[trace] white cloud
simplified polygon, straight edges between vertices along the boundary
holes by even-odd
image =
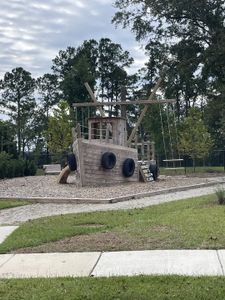
[[[112,5],[114,1],[108,0],[28,0],[1,0],[0,5],[0,62],[1,68],[0,77],[2,77],[6,71],[10,71],[14,68],[20,66],[29,71],[36,77],[50,71],[52,60],[58,53],[60,49],[65,49],[69,46],[77,47],[85,40],[93,38],[97,40],[103,37],[109,37],[113,42],[120,43],[124,50],[130,51],[132,56],[137,59],[134,70],[144,65],[145,58],[133,36],[128,30],[115,29],[111,22],[112,17],[115,11]]]

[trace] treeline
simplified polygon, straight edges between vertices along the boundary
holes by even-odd
[[[54,120],[52,117],[52,108],[59,103],[59,108],[55,112],[56,116],[63,117],[68,123],[64,122],[65,127],[60,136],[60,128],[56,120],[56,124],[59,138],[57,144],[64,139],[66,130],[76,122],[82,122],[86,115],[80,109],[76,115],[72,103],[90,100],[88,93],[84,85],[87,81],[93,90],[98,92],[98,98],[104,101],[111,101],[119,98],[120,92],[122,86],[132,87],[136,81],[136,75],[128,75],[126,68],[130,67],[133,61],[128,52],[123,50],[121,45],[112,42],[110,39],[104,38],[98,42],[94,40],[85,41],[78,47],[69,47],[65,50],[61,50],[57,56],[53,59],[52,70],[52,74],[44,74],[41,78],[34,79],[29,72],[20,67],[6,73],[0,83],[0,89],[1,95],[0,99],[1,111],[10,116],[10,121],[0,122],[0,151],[6,151],[13,154],[17,153],[24,155],[25,151],[29,151],[34,149],[38,151],[46,150],[51,143],[51,138],[52,132],[48,132],[49,125],[54,125]],[[56,149],[51,149],[58,152],[62,151],[63,146],[67,149],[63,143]]]

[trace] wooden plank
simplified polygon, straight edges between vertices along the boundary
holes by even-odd
[[[45,175],[50,174],[59,174],[61,171],[61,165],[59,164],[50,164],[48,165],[43,165],[43,168]]]
[[[151,100],[151,99],[149,100],[131,100],[124,102],[120,101],[104,102],[99,102],[96,100],[98,102],[91,103],[93,102],[75,103],[72,105],[75,107],[96,107],[96,105],[99,109],[104,106],[108,106],[127,105],[135,105],[133,104],[144,105],[158,104],[173,103],[177,101],[174,99],[155,100]]]
[[[186,168],[182,167],[173,167],[169,168],[165,168],[165,170],[183,170]]]
[[[102,108],[102,106],[101,108],[98,104],[98,102],[92,90],[87,82],[85,82],[85,86],[91,98],[94,103],[91,104],[95,104],[92,106],[96,106],[96,103],[99,110],[102,117],[105,117],[105,113]],[[75,104],[74,107],[76,107]]]
[[[58,178],[57,181],[59,184],[65,184],[67,183],[67,179],[71,171],[69,167],[70,166],[66,166],[60,173]]]
[[[165,159],[162,161],[167,162],[175,162],[184,161],[184,159]]]
[[[86,140],[80,139],[81,144],[79,144],[80,168],[81,182],[82,186],[86,186],[91,185],[98,186],[103,184],[108,185],[120,183],[125,182],[138,182],[137,152],[133,149],[121,146],[96,143],[91,142]],[[110,170],[104,170],[101,166],[101,158],[103,153],[109,151],[115,153],[117,160],[116,166]],[[136,169],[133,176],[130,178],[125,178],[122,173],[122,168],[123,162],[127,157],[133,158],[136,163]]]
[[[145,183],[147,182],[147,178],[143,171],[141,167],[140,166],[139,171],[140,175],[142,179]]]

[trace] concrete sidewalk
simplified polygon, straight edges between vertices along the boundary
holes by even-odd
[[[197,276],[224,276],[225,260],[225,250],[149,250],[145,251],[134,251],[112,252],[60,253],[30,254],[8,254],[0,255],[0,278],[13,278],[54,277],[63,277],[67,276],[76,277],[92,276],[97,277],[103,277],[127,275],[129,276],[142,275],[170,275],[174,274],[178,275]]]

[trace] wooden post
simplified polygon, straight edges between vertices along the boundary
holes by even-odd
[[[147,160],[149,164],[150,158],[150,141],[147,141]]]
[[[155,156],[155,142],[151,142],[151,151],[152,155],[151,156],[151,160],[155,160],[156,159]]]
[[[102,141],[102,122],[100,122],[99,125],[99,129],[100,141]]]
[[[134,127],[128,140],[128,145],[129,147],[131,143],[139,126],[141,123],[147,111],[148,107],[148,105],[145,105],[143,110],[140,115],[138,120]],[[149,98],[149,100],[152,100],[155,94],[161,83],[162,79],[163,78],[159,78]]]
[[[135,138],[135,147],[137,150],[138,144],[138,136],[136,131]]]
[[[77,132],[77,138],[81,138],[81,128],[79,123],[78,122],[76,130]]]
[[[112,127],[113,126],[109,126],[111,125],[107,123],[106,128],[106,137],[105,138],[106,142],[109,142],[109,134],[111,131],[110,127]]]
[[[124,85],[121,89],[121,101],[124,102],[126,101],[126,89]],[[126,119],[126,107],[125,105],[121,105],[121,117]]]
[[[86,82],[85,81],[85,86],[91,98],[95,104],[98,104],[98,102],[95,96],[88,83]],[[105,117],[105,113],[102,108],[103,107],[98,106],[97,107],[99,110],[102,117]]]
[[[92,100],[95,104],[98,104],[98,102],[91,88],[87,82],[85,82],[85,86]],[[99,109],[101,117],[105,117],[106,116],[104,111],[102,107],[101,106],[97,106],[98,110]],[[109,123],[109,129],[111,133],[112,131],[112,125],[111,127]]]
[[[141,153],[142,161],[146,160],[144,159],[145,157],[145,151],[144,146],[145,148],[145,143],[143,139],[141,142]]]

